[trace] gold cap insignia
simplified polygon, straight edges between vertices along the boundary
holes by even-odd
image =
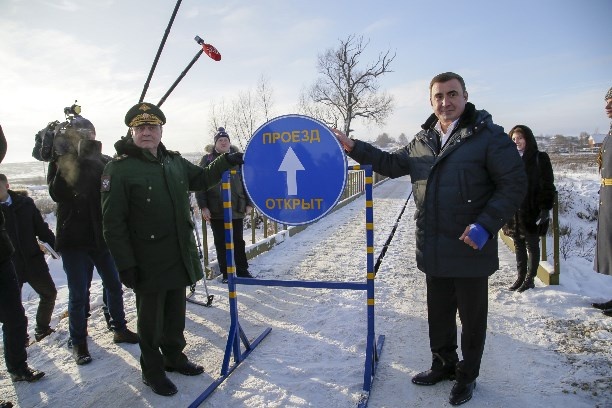
[[[134,127],[143,125],[147,124],[152,125],[162,125],[163,121],[157,116],[152,114],[146,113],[141,114],[137,115],[130,121],[129,126]]]

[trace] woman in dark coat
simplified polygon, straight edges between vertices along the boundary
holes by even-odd
[[[518,125],[510,129],[509,136],[515,143],[523,161],[528,180],[528,186],[527,193],[520,208],[510,220],[506,223],[502,229],[507,236],[513,238],[515,247],[517,264],[517,279],[509,289],[521,292],[534,287],[534,279],[537,273],[540,257],[539,236],[538,231],[540,225],[547,225],[549,221],[549,212],[552,208],[555,192],[553,169],[547,153],[538,151],[538,147],[533,132],[528,126]]]

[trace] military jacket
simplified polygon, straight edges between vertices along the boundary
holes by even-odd
[[[160,144],[158,158],[132,144],[125,149],[117,148],[118,152],[128,152],[113,160],[106,166],[102,178],[102,204],[104,236],[114,258],[119,271],[134,267],[139,268],[135,291],[153,291],[165,289],[174,289],[194,283],[204,276],[194,237],[194,225],[190,209],[190,192],[209,188],[219,181],[223,172],[231,167],[223,155],[206,168],[202,168],[190,162],[175,152],[168,151]]]

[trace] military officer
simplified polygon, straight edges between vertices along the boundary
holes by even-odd
[[[612,122],[610,130],[604,140],[599,152],[598,161],[601,178],[601,184],[599,192],[599,211],[596,247],[596,253],[594,261],[594,270],[602,274],[612,275],[612,255],[610,249],[612,245],[612,212],[609,207],[612,203]],[[608,301],[593,303],[592,306],[602,310],[603,314],[607,316],[612,316],[612,298]],[[605,110],[608,117],[612,120],[612,88],[610,88],[605,96]]]
[[[186,345],[184,334],[185,322],[185,287],[204,277],[195,242],[189,202],[189,192],[206,189],[218,183],[224,171],[235,165],[243,164],[242,153],[224,154],[205,168],[193,164],[176,152],[167,150],[161,140],[166,117],[156,105],[143,102],[131,107],[125,117],[125,123],[130,129],[130,134],[114,144],[118,155],[106,167],[102,177],[102,199],[104,235],[119,270],[121,281],[135,292],[138,318],[137,328],[140,339],[142,379],[156,394],[168,396],[177,393],[177,387],[167,377],[164,371],[176,371],[184,375],[197,375],[203,373],[203,367],[190,361],[183,352]]]

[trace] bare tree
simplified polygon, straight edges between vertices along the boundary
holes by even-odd
[[[223,98],[220,104],[214,103],[211,106],[211,111],[210,122],[213,134],[216,132],[219,127],[224,127],[230,136],[232,143],[244,150],[255,130],[264,123],[270,119],[273,103],[273,90],[269,84],[268,79],[262,75],[260,78],[255,91],[250,89],[239,92],[235,99],[226,104]]]
[[[269,80],[267,76],[262,75],[258,81],[256,95],[259,102],[260,109],[260,113],[262,116],[264,123],[272,119],[273,95],[273,90],[269,84]]]
[[[360,64],[365,50],[370,42],[351,34],[346,40],[341,40],[338,49],[329,49],[318,58],[318,71],[321,76],[300,100],[300,109],[306,114],[310,114],[329,125],[336,127],[341,124],[343,131],[348,135],[351,131],[350,127],[353,119],[360,118],[367,122],[373,122],[379,125],[384,124],[387,117],[393,110],[393,98],[385,93],[379,91],[379,77],[391,71],[390,66],[396,55],[391,55],[389,50],[378,55],[378,59],[362,68]]]
[[[375,145],[382,148],[386,147],[392,144],[396,143],[395,139],[390,136],[386,133],[383,133],[379,135],[373,143]]]
[[[258,119],[258,107],[255,102],[255,98],[251,90],[247,90],[239,93],[239,94],[233,105],[233,123],[235,130],[235,135],[237,136],[240,147],[243,151],[245,147],[254,131],[257,127]]]
[[[211,135],[214,135],[219,127],[223,127],[230,131],[228,124],[231,118],[231,111],[230,107],[228,107],[224,98],[222,98],[220,102],[212,102],[210,110],[211,112],[209,121],[210,123],[210,131]]]

